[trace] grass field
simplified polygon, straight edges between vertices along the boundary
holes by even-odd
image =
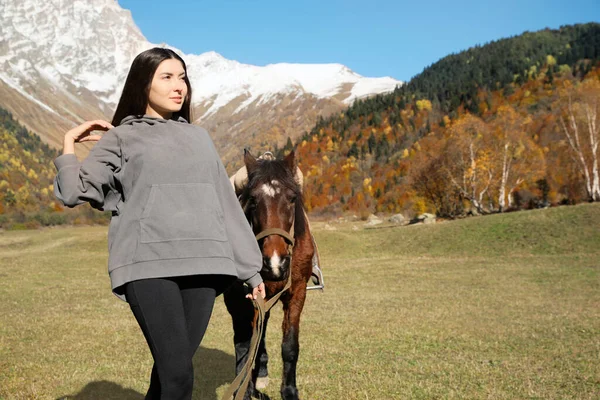
[[[302,399],[600,399],[600,203],[473,218],[438,224],[366,230],[358,223],[330,224],[336,230],[324,230],[324,223],[314,223],[325,271],[326,289],[323,293],[309,292],[301,326],[301,352],[298,371],[298,384]],[[128,307],[110,293],[107,272],[106,227],[77,227],[0,233],[0,399],[143,399],[152,362],[146,343]],[[234,376],[231,320],[219,298],[206,336],[194,360],[196,383],[194,399],[217,400]],[[268,346],[271,356],[271,383],[265,392],[277,400],[282,367],[279,355],[281,312],[277,307],[268,329]]]

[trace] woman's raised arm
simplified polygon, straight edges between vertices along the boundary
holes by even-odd
[[[56,158],[54,163],[58,171],[54,181],[54,192],[57,198],[65,205],[70,208],[88,201],[93,207],[102,210],[113,210],[120,197],[115,184],[115,174],[121,170],[121,150],[119,141],[114,131],[109,131],[103,135],[92,135],[91,132],[97,130],[108,130],[112,128],[111,124],[105,121],[97,120],[86,122],[71,130],[65,134],[63,154]],[[92,141],[98,142],[90,152],[87,158],[79,162],[74,153],[74,143]]]

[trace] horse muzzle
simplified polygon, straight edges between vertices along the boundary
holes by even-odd
[[[282,281],[287,279],[290,271],[290,265],[291,257],[288,255],[281,257],[278,256],[276,252],[270,257],[263,256],[263,265],[260,273],[264,280],[271,281]]]

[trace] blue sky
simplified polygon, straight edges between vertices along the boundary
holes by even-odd
[[[600,22],[600,0],[573,0],[569,1],[541,0],[452,1],[334,0],[277,0],[180,0],[174,1],[142,0],[117,0],[121,7],[131,10],[134,20],[148,40],[154,43],[167,43],[187,53],[200,54],[207,51],[215,51],[227,58],[254,65],[263,65],[282,62],[307,63],[341,63],[363,76],[389,76],[406,81],[446,55],[466,49],[474,45],[545,28],[557,28],[561,25],[590,22]]]

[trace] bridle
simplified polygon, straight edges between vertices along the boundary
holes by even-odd
[[[294,226],[295,222],[295,215],[289,232],[279,228],[269,228],[265,229],[259,233],[255,236],[257,241],[259,241],[264,238],[273,235],[277,235],[282,237],[286,242],[288,246],[288,253],[292,258],[294,244],[295,244]],[[290,265],[291,267],[291,260]]]
[[[286,231],[280,228],[267,228],[255,235],[256,240],[259,241],[269,236],[273,235],[277,235],[282,237],[286,241],[288,249],[288,253],[290,257],[290,268],[291,266],[291,260],[293,252],[293,248],[295,244],[295,210],[294,212],[291,227],[289,231]],[[248,221],[252,229],[253,229],[252,219],[248,217]],[[246,203],[243,207],[244,213],[248,213]]]

